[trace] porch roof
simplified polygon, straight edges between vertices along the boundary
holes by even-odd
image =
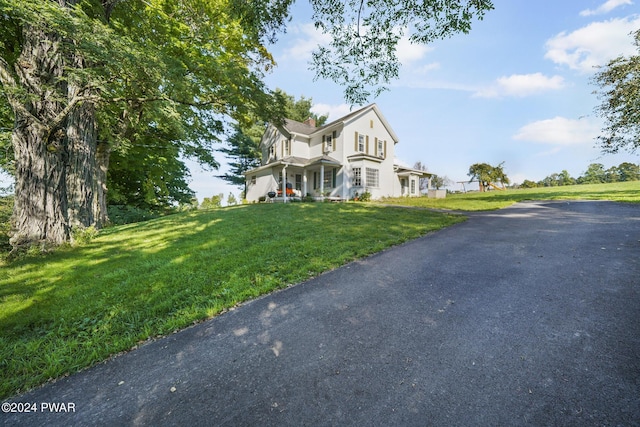
[[[322,155],[308,160],[308,166],[319,164],[325,164],[337,166],[342,166],[342,163],[326,155]]]
[[[395,164],[394,169],[399,177],[407,177],[412,175],[415,176],[419,176],[424,178],[433,176],[434,174],[424,171],[416,169],[410,168]]]
[[[323,164],[337,166],[343,166],[340,162],[326,155],[323,155],[309,159],[293,156],[287,156],[283,158],[251,170],[244,172],[244,175],[246,175],[270,168],[281,166],[291,166],[305,168],[305,167]]]

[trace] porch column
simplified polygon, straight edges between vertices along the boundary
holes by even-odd
[[[303,170],[303,192],[302,196],[304,197],[306,196],[308,192],[307,185],[307,171],[305,170]]]
[[[321,163],[320,168],[320,192],[322,197],[324,197],[324,165],[325,164]]]
[[[283,166],[282,177],[282,181],[281,185],[282,187],[283,203],[286,203],[287,201],[286,190],[286,186],[287,178],[286,171],[287,165],[285,165]]]

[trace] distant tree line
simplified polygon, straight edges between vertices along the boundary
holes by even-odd
[[[640,180],[640,165],[627,162],[623,162],[619,166],[615,166],[605,169],[604,165],[599,163],[594,163],[590,164],[585,172],[577,178],[572,177],[566,169],[558,173],[554,173],[537,182],[526,180],[520,185],[520,188],[549,187],[582,184],[609,183],[631,181],[636,181]]]

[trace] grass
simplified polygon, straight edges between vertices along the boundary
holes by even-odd
[[[607,200],[623,202],[640,203],[640,181],[615,183],[578,185],[569,186],[495,191],[481,193],[477,192],[460,194],[449,194],[445,199],[429,199],[424,197],[416,198],[402,198],[384,199],[385,203],[436,209],[441,209],[465,211],[476,211],[500,209],[525,200]]]
[[[343,204],[311,203],[307,204],[263,204],[173,215],[141,223],[104,229],[93,241],[83,246],[64,248],[45,256],[33,256],[0,265],[0,398],[6,398],[55,378],[71,373],[103,360],[116,353],[130,349],[142,341],[169,333],[215,315],[246,300],[307,279],[356,259],[463,220],[463,217],[420,210],[349,203]]]
[[[0,399],[14,395],[45,382],[92,365],[150,338],[164,335],[220,313],[244,301],[307,279],[356,259],[463,220],[462,217],[417,209],[409,209],[369,204],[298,203],[294,204],[263,204],[173,215],[141,223],[109,228],[101,231],[98,237],[83,246],[64,248],[45,256],[33,256],[0,265]],[[384,202],[418,207],[469,211],[498,209],[523,200],[600,199],[640,203],[640,182],[499,191],[448,195],[446,199],[411,198],[389,199]]]

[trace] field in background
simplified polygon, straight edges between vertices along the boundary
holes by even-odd
[[[483,193],[476,192],[449,194],[443,199],[430,199],[425,197],[413,198],[402,198],[384,199],[385,203],[428,208],[467,211],[493,210],[502,208],[521,201],[530,200],[607,200],[625,202],[640,203],[640,181],[618,183],[578,185],[555,187],[544,187],[529,189],[510,189],[501,191],[497,190]]]

